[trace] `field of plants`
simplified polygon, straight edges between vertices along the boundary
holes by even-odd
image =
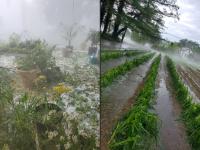
[[[102,56],[104,60],[101,64],[101,145],[101,150],[144,149],[148,150],[163,149],[189,150],[191,149],[198,150],[200,146],[199,140],[200,136],[199,132],[200,126],[199,122],[200,106],[199,104],[200,76],[199,68],[186,63],[181,63],[169,55],[162,53],[160,54],[156,52],[143,52],[139,55],[135,55],[123,62],[120,59],[126,55],[123,53],[134,53],[134,50],[126,51],[122,50],[116,51],[102,51]],[[107,64],[116,62],[119,61],[120,63],[104,71],[103,67]]]
[[[0,112],[0,149],[5,150],[66,150],[89,149],[87,150],[99,149],[99,83],[99,67],[89,63],[87,52],[81,52],[75,51],[67,56],[63,56],[63,50],[59,49],[54,46],[50,46],[47,42],[39,40],[21,40],[11,39],[7,42],[1,43],[0,48]]]

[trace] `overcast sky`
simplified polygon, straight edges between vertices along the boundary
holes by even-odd
[[[182,38],[186,38],[200,43],[200,0],[177,0],[177,3],[180,8],[179,13],[180,11],[180,19],[179,21],[175,21],[174,19],[169,18],[165,18],[165,25],[166,27],[164,32],[170,33],[168,35],[164,34],[163,35],[164,38],[166,38],[171,41],[178,41]]]
[[[79,42],[87,37],[87,32],[91,29],[95,30],[99,30],[99,0],[0,0],[0,40],[1,40],[9,36],[11,33],[15,32],[20,34],[24,33],[29,34],[33,39],[33,37],[45,39],[56,44],[63,44],[63,32],[61,24],[68,26],[74,26],[75,23],[78,23],[79,29],[79,34],[78,39],[74,40],[74,44],[75,43]]]

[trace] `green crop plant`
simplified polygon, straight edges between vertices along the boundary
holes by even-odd
[[[190,144],[194,150],[199,150],[200,144],[200,104],[198,103],[194,103],[192,102],[192,98],[186,86],[185,86],[176,70],[176,67],[173,61],[168,57],[167,58],[167,66],[169,73],[171,77],[172,83],[173,88],[175,92],[174,92],[178,101],[179,101],[182,106],[182,119],[186,126]]]
[[[155,58],[155,59],[152,64],[150,69],[145,79],[143,88],[142,88],[137,97],[135,105],[131,109],[117,124],[113,131],[111,138],[109,142],[109,146],[111,150],[118,150],[143,149],[151,149],[149,148],[154,146],[153,145],[157,139],[158,131],[158,118],[156,114],[152,112],[149,111],[151,107],[152,101],[154,99],[155,87],[155,82],[157,75],[161,57],[161,55],[160,55]]]
[[[102,52],[101,53],[101,62],[103,62],[108,61],[108,60],[117,58],[125,56],[130,57],[130,56],[134,56],[145,53],[146,52],[139,50],[135,50],[123,51],[117,50],[119,51],[113,51],[109,52],[111,51],[104,52],[106,51]]]
[[[123,75],[129,71],[133,68],[136,67],[152,58],[154,55],[154,53],[149,53],[151,54],[146,54],[142,56],[135,58],[133,60],[125,62],[125,63],[114,68],[108,71],[101,76],[101,87],[105,87],[112,83],[118,76]]]

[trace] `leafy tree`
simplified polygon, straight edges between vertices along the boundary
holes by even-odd
[[[123,41],[125,35],[127,30],[129,29],[135,33],[138,33],[147,37],[157,40],[161,38],[160,33],[160,31],[164,25],[163,17],[169,17],[178,18],[179,15],[178,12],[179,7],[176,4],[176,0],[139,0],[141,1],[133,0],[117,0],[109,1],[103,0],[101,3],[101,10],[105,11],[101,13],[101,22],[102,34],[103,38],[107,33],[107,35],[111,35],[114,40],[119,40]],[[107,27],[111,27],[112,29],[110,32]]]

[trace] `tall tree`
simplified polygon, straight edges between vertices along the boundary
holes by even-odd
[[[107,3],[105,3],[106,7],[110,9],[105,9],[107,16],[106,16],[104,21],[101,26],[104,26],[102,34],[111,34],[113,39],[119,39],[121,36],[122,42],[125,35],[127,29],[129,29],[134,32],[137,32],[145,36],[149,36],[151,38],[159,39],[160,37],[160,30],[163,28],[164,24],[163,17],[170,17],[177,18],[177,20],[179,15],[178,12],[178,7],[176,4],[176,0],[139,0],[141,1],[135,0],[121,0],[109,1],[107,0]],[[112,32],[108,31],[108,26],[112,26]],[[110,4],[112,5],[108,5],[108,1]]]

